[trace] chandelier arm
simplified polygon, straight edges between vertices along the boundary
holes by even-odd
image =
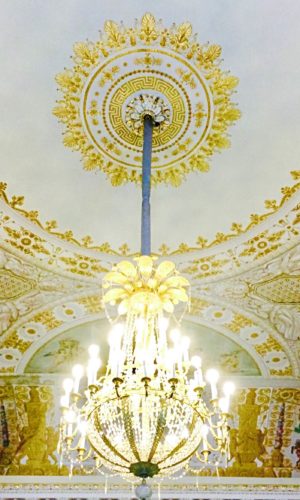
[[[151,165],[152,145],[153,119],[149,114],[144,117],[143,149],[142,170],[142,209],[141,232],[141,255],[151,255],[151,226],[150,203],[151,179]]]
[[[88,450],[84,449],[82,449],[83,454],[79,455],[79,462],[82,463],[89,459],[92,455],[94,453],[94,449],[93,451],[92,447],[88,447],[90,448]],[[86,452],[85,456],[84,453],[84,452]],[[76,449],[78,449],[77,447]]]

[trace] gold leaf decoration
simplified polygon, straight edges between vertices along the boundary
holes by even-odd
[[[151,13],[147,13],[132,27],[126,27],[121,23],[110,20],[104,23],[104,32],[96,42],[79,42],[74,45],[73,67],[57,75],[56,80],[62,95],[53,109],[53,113],[64,126],[63,142],[65,146],[81,153],[84,170],[90,171],[100,169],[107,175],[113,186],[119,186],[128,182],[141,183],[140,165],[121,160],[125,147],[123,143],[109,141],[103,149],[101,142],[107,139],[106,134],[96,129],[95,134],[101,134],[99,141],[92,139],[83,122],[81,102],[86,96],[87,81],[101,69],[98,83],[104,92],[109,92],[120,79],[122,65],[116,66],[115,59],[119,56],[118,51],[136,46],[137,55],[144,51],[144,56],[135,58],[133,63],[144,66],[143,71],[153,71],[158,64],[167,76],[169,70],[165,68],[164,54],[168,54],[174,61],[174,69],[180,77],[181,88],[187,87],[197,93],[198,75],[201,75],[203,85],[209,91],[205,94],[211,100],[209,108],[214,110],[213,117],[209,124],[208,132],[193,150],[192,140],[185,153],[177,148],[179,159],[163,160],[163,155],[159,156],[152,172],[153,185],[163,182],[176,187],[182,183],[188,173],[194,171],[205,172],[209,170],[210,159],[216,151],[229,147],[228,128],[240,118],[241,113],[230,99],[239,79],[222,70],[220,66],[221,47],[217,45],[201,44],[196,41],[191,24],[186,22],[166,28],[161,26]],[[200,100],[191,109],[192,120],[188,122],[199,129],[199,136],[209,117]],[[108,130],[105,125],[106,115],[99,105],[88,111],[92,126]],[[189,62],[187,66],[178,67],[177,52]],[[132,162],[136,162],[139,155],[135,154],[132,158]],[[168,140],[172,146],[178,142]],[[166,167],[158,162],[165,162]],[[174,155],[171,150],[169,157]],[[188,154],[192,150],[194,154]]]
[[[150,13],[146,13],[142,18],[141,24],[140,37],[141,40],[147,43],[150,43],[156,40],[158,36],[156,29],[156,21],[154,16]]]
[[[171,45],[176,49],[184,50],[188,48],[189,44],[189,40],[192,34],[192,26],[190,23],[186,22],[178,26],[177,31],[173,34],[171,34],[170,39]]]
[[[99,59],[99,53],[92,44],[89,44],[80,42],[75,44],[74,45],[74,59],[76,63],[81,64],[84,66],[88,67],[95,64]]]
[[[210,45],[204,53],[205,60],[210,62],[211,63],[212,63],[220,57],[222,52],[222,48],[218,45]]]
[[[118,24],[115,22],[110,20],[105,22],[104,29],[107,35],[108,46],[116,49],[122,47],[125,43],[125,39],[124,35],[120,32]]]

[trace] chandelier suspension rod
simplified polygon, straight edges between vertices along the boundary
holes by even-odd
[[[151,166],[152,144],[153,118],[149,115],[144,116],[143,145],[142,172],[142,206],[141,229],[141,255],[151,255],[151,213],[150,202],[151,180]]]

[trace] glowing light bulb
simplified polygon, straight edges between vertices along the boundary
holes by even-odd
[[[181,340],[181,344],[183,349],[188,350],[190,346],[190,338],[186,336],[183,336]]]
[[[235,390],[235,386],[233,382],[229,381],[228,381],[224,383],[223,387],[223,391],[225,395],[226,396],[230,396],[234,394]]]
[[[69,409],[64,416],[66,424],[66,434],[69,438],[73,437],[73,424],[75,423],[76,419],[76,415],[74,411]]]
[[[201,365],[202,361],[200,356],[199,356],[196,355],[191,358],[191,362],[192,366],[193,366],[197,369],[201,367]]]
[[[167,351],[166,362],[166,366],[169,378],[170,377],[175,377],[175,371],[176,357],[176,353],[174,349],[168,349]]]
[[[208,442],[207,437],[209,430],[208,426],[205,424],[203,424],[201,430],[201,434],[203,442],[203,450],[208,450]]]
[[[73,366],[72,370],[72,374],[75,378],[79,378],[79,379],[83,376],[84,370],[82,365],[78,364],[77,364]]]
[[[169,319],[162,316],[162,317],[159,318],[158,323],[159,329],[165,332],[168,328],[169,324]]]
[[[100,350],[99,346],[95,344],[91,344],[88,349],[88,352],[91,359],[93,359],[97,358]]]
[[[97,382],[97,373],[101,365],[101,360],[98,358],[90,358],[87,369],[88,381],[88,385],[95,385]]]
[[[78,431],[79,431],[81,435],[86,435],[88,427],[88,425],[87,421],[83,420],[81,420],[78,425]]]
[[[194,379],[194,387],[204,387],[205,385],[203,378],[201,366],[202,362],[201,357],[196,355],[191,358],[191,363],[194,368],[195,366]]]
[[[88,424],[87,421],[81,420],[78,425],[78,430],[80,434],[80,436],[77,447],[82,450],[85,449],[85,441],[88,428]]]
[[[68,408],[69,406],[69,396],[67,395],[63,395],[62,397],[61,395],[60,402],[60,406],[64,408]]]
[[[111,348],[115,350],[119,350],[121,346],[121,341],[123,334],[124,328],[122,324],[118,323],[113,326],[113,327],[110,333],[109,338],[109,344]]]
[[[208,426],[205,424],[203,424],[201,430],[201,436],[203,437],[207,437],[209,430]]]
[[[229,399],[226,397],[224,397],[219,399],[219,405],[221,412],[227,414],[229,409]]]
[[[183,356],[183,360],[186,365],[189,361],[189,353],[190,341],[189,337],[185,336],[181,338],[181,345]]]
[[[207,381],[210,383],[211,387],[211,399],[213,400],[217,399],[217,385],[216,385],[219,378],[219,375],[218,371],[212,368],[207,371],[206,376]]]
[[[77,364],[73,366],[72,370],[72,374],[74,378],[73,391],[78,394],[80,381],[84,373],[83,365]]]
[[[63,388],[68,396],[71,392],[73,387],[73,380],[71,378],[67,378],[63,380]]]
[[[114,358],[115,364],[115,371],[114,369],[115,375],[116,377],[120,377],[122,372],[123,366],[125,359],[125,354],[120,350],[115,352],[115,360]]]
[[[76,415],[74,411],[72,410],[68,410],[65,415],[65,421],[69,424],[75,423],[76,419]]]
[[[112,329],[112,334],[118,337],[122,337],[124,329],[124,327],[122,323],[118,323],[114,325]]]
[[[172,329],[170,333],[170,337],[173,343],[176,344],[179,342],[180,336],[180,332],[179,330],[175,328],[176,329]]]
[[[211,384],[215,384],[217,383],[219,379],[219,375],[218,371],[212,368],[208,370],[207,370],[206,374],[206,378],[209,383]]]

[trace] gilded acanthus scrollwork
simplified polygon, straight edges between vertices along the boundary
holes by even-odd
[[[84,170],[101,169],[115,186],[129,182],[139,183],[141,179],[141,140],[130,126],[131,121],[124,119],[124,111],[130,100],[136,97],[137,92],[148,94],[153,97],[161,96],[171,111],[167,129],[153,130],[153,162],[155,166],[151,173],[153,183],[157,184],[163,182],[177,187],[190,171],[209,171],[211,157],[214,153],[230,146],[228,128],[240,118],[240,111],[231,99],[239,80],[221,69],[221,47],[217,45],[202,45],[195,40],[191,24],[187,22],[167,28],[162,27],[160,22],[151,14],[147,13],[130,28],[112,21],[107,21],[97,42],[79,42],[74,45],[73,66],[56,76],[61,96],[52,112],[64,126],[63,142],[65,146],[81,153]]]

